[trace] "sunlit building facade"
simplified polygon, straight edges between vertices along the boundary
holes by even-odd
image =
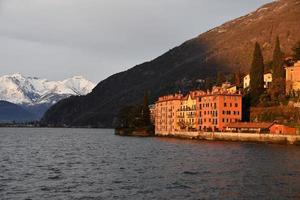
[[[156,132],[158,132],[162,134],[169,134],[173,132],[176,132],[180,130],[179,126],[178,121],[177,113],[181,106],[182,98],[183,100],[183,95],[181,94],[173,94],[175,95],[171,95],[160,97],[158,100],[155,104],[155,128]]]
[[[300,61],[294,64],[294,65],[290,67],[286,67],[286,92],[288,93],[292,92],[296,92],[300,91]]]
[[[155,105],[155,128],[157,133],[162,134],[169,134],[181,131],[223,131],[227,123],[240,122],[242,119],[242,96],[239,92],[231,93],[223,89],[220,87],[215,87],[211,92],[197,91],[193,91],[185,96],[178,94],[161,97],[158,100]]]

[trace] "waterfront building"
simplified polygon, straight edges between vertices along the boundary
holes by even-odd
[[[265,89],[269,88],[271,84],[273,79],[272,77],[272,73],[265,73],[264,76],[264,87]],[[251,78],[249,73],[248,75],[246,75],[243,79],[243,88],[245,89],[250,87],[250,82]]]
[[[298,61],[292,66],[284,68],[286,69],[286,91],[287,93],[300,91],[300,61]]]
[[[182,99],[180,108],[177,113],[178,119],[178,121],[177,122],[181,130],[187,130],[187,131],[196,129],[196,99],[189,94],[187,96]]]
[[[155,128],[157,133],[164,134],[168,134],[180,131],[195,131],[202,130],[223,131],[227,123],[242,121],[242,95],[239,93],[231,93],[221,87],[214,87],[212,92],[196,91],[192,91],[185,96],[178,94],[161,97],[158,100],[155,105]]]
[[[231,132],[236,132],[243,133],[241,132],[252,133],[268,133],[272,134],[289,135],[296,135],[297,133],[297,129],[292,127],[290,127],[280,124],[264,122],[239,122],[237,123],[230,123],[226,125],[226,131]]]
[[[292,127],[287,126],[279,124],[273,124],[270,128],[270,133],[273,134],[279,134],[283,135],[281,134],[288,135],[296,135],[297,133],[297,129]]]
[[[238,122],[242,120],[242,94],[220,93],[212,93],[198,98],[199,106],[199,119],[198,117],[199,123],[199,130],[223,131],[226,124],[233,122]]]
[[[175,95],[170,95],[161,97],[160,96],[158,100],[155,104],[155,130],[156,132],[160,132],[162,134],[168,134],[174,132],[181,130],[180,129],[178,122],[177,112],[181,107],[181,103],[183,98],[183,94],[173,94]]]

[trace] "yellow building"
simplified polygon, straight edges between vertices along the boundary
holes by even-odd
[[[290,67],[286,67],[286,92],[289,93],[293,91],[300,91],[300,61],[294,64],[294,65]]]
[[[180,108],[177,113],[178,120],[177,122],[181,130],[195,130],[196,128],[196,98],[190,94],[184,98],[183,99],[181,102],[181,104]]]
[[[266,89],[270,87],[270,85],[272,82],[272,73],[265,73],[264,76],[264,88],[266,88]],[[250,74],[249,74],[245,76],[243,80],[243,85],[244,89],[249,88],[250,86]]]

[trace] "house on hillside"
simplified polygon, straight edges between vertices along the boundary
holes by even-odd
[[[264,76],[264,88],[267,89],[269,88],[271,84],[273,79],[272,77],[272,73],[270,71],[269,73],[265,73]],[[250,83],[251,77],[250,79],[250,74],[246,75],[243,79],[243,88],[245,89],[250,87]]]
[[[300,91],[300,61],[297,62],[293,64],[295,65],[288,67],[285,68],[286,72],[286,93],[288,94],[292,92],[295,92]]]

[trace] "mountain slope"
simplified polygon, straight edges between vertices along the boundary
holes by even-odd
[[[22,108],[22,107],[12,103],[4,101],[0,101],[0,121],[1,123],[5,122],[5,123],[14,121],[17,122],[22,122],[34,120],[36,119],[36,116],[33,114]]]
[[[147,90],[151,92],[152,101],[161,95],[189,88],[190,82],[209,77],[215,78],[218,71],[226,73],[233,73],[239,69],[244,72],[248,72],[250,65],[254,44],[257,40],[262,46],[264,55],[266,60],[270,60],[276,35],[280,37],[282,48],[287,54],[291,54],[291,48],[300,38],[300,0],[281,0],[270,3],[247,15],[224,24],[182,44],[150,62],[144,63],[126,71],[114,75],[99,83],[91,94],[80,97],[73,97],[63,100],[56,104],[44,115],[43,122],[50,124],[57,125],[68,124],[66,125],[80,126],[91,125],[100,127],[105,126],[111,126],[120,107],[124,105],[139,102],[142,98],[144,91]]]

